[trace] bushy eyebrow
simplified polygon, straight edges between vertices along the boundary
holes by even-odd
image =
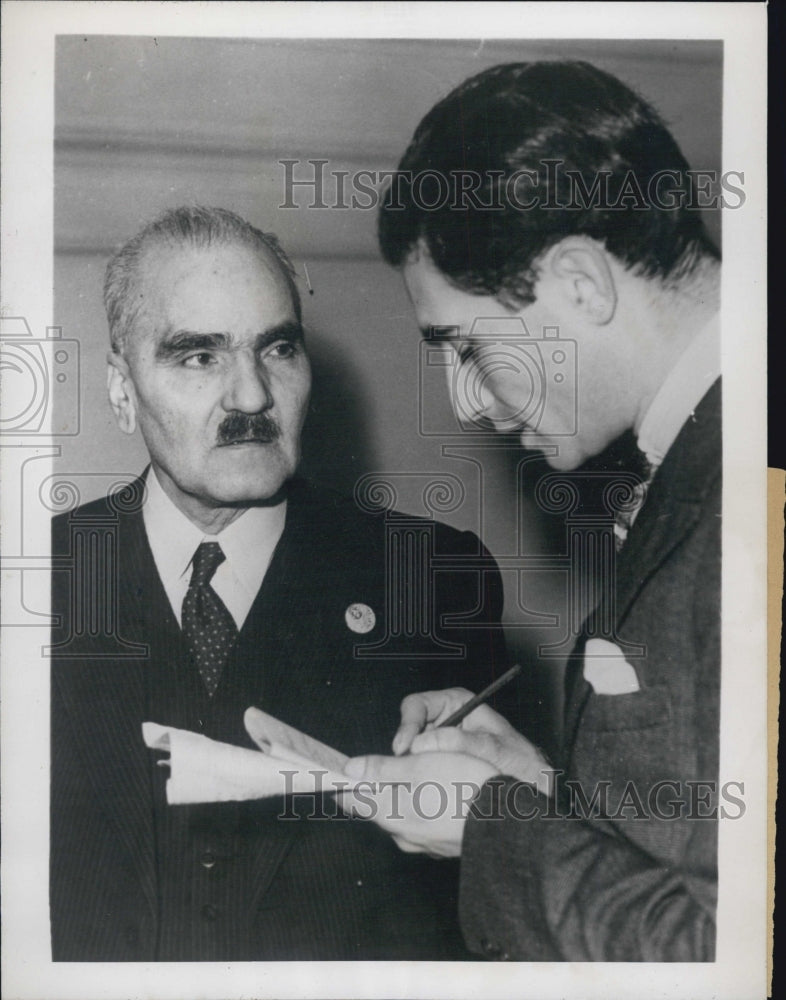
[[[177,330],[164,335],[156,348],[156,359],[163,360],[191,352],[232,349],[233,336],[223,332],[198,332],[187,330]],[[303,340],[303,329],[301,324],[295,321],[287,321],[270,328],[256,336],[255,350],[261,350],[280,340],[299,342]]]
[[[214,350],[226,347],[229,342],[228,335],[220,333],[200,333],[184,330],[179,330],[166,336],[156,345],[156,358],[161,360],[176,356],[193,351],[205,351]]]

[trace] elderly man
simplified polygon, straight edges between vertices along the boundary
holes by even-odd
[[[433,728],[469,696],[466,691],[429,692],[405,700],[393,752],[402,756],[351,760],[347,772],[371,780],[400,781],[396,813],[381,802],[375,817],[406,849],[461,856],[460,919],[467,944],[486,957],[519,960],[713,960],[715,936],[720,654],[720,545],[721,457],[719,363],[719,258],[696,210],[688,164],[655,112],[616,78],[585,63],[554,62],[497,66],[467,81],[429,112],[415,133],[381,212],[382,252],[402,273],[422,330],[445,341],[462,394],[453,396],[459,413],[520,434],[522,447],[539,449],[555,470],[573,470],[627,433],[637,437],[643,473],[618,516],[616,563],[611,527],[598,566],[606,558],[606,594],[581,631],[568,667],[564,750],[555,770],[537,749],[485,705],[469,715],[459,729]],[[425,809],[403,791],[438,779],[462,808]],[[532,339],[541,343],[546,400],[541,410],[530,406]],[[549,329],[575,346],[575,367],[566,366],[559,342],[547,340]],[[438,201],[425,187],[428,178],[463,198]],[[519,323],[518,345],[510,336],[511,321]],[[466,782],[480,789],[471,806]]]
[[[361,513],[353,504],[295,479],[310,382],[298,297],[289,262],[274,239],[224,209],[180,208],[148,225],[113,257],[106,272],[105,297],[110,329],[109,397],[118,425],[128,435],[139,427],[150,455],[149,470],[131,488],[57,517],[53,533],[55,634],[52,690],[51,918],[54,960],[438,959],[467,957],[455,919],[456,875],[426,858],[404,857],[377,827],[348,820],[327,802],[266,800],[167,806],[164,771],[142,741],[143,721],[194,731],[221,741],[254,748],[243,727],[244,711],[253,705],[349,754],[385,748],[395,730],[401,697],[434,684],[485,683],[504,668],[500,578],[476,537],[427,521],[406,521],[433,559],[449,555],[464,571],[432,573],[429,561],[419,568],[430,576],[417,629],[397,629],[391,619],[408,612],[406,566],[398,590],[388,584],[389,548],[398,522],[394,514]],[[473,617],[473,628],[442,626],[446,616]]]

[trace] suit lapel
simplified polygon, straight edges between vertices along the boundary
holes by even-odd
[[[330,585],[336,574],[331,566],[329,527],[319,528],[324,513],[310,495],[304,498],[299,489],[293,489],[288,506],[286,527],[239,639],[237,650],[241,662],[247,663],[253,658],[260,662],[258,690],[261,701],[258,707],[296,725],[305,705],[313,704],[314,692],[330,678],[329,641],[335,634]]]
[[[721,468],[721,388],[719,381],[714,384],[684,426],[654,479],[646,501],[630,532],[616,565],[613,611],[610,617],[618,634],[633,603],[643,587],[693,528],[701,512],[704,495]],[[566,697],[564,739],[566,747],[572,747],[580,715],[592,689],[583,676],[584,634],[577,642],[566,669]]]
[[[616,599],[613,620],[620,626],[642,586],[681,543],[698,519],[707,490],[721,468],[721,440],[720,383],[716,382],[683,427],[652,483],[648,497],[623,549],[617,564]]]

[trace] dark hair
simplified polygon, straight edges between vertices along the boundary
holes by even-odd
[[[651,185],[667,171],[677,173],[684,192],[690,198],[693,183],[687,162],[657,113],[618,79],[584,62],[559,61],[499,65],[468,79],[433,108],[421,122],[383,197],[379,219],[380,248],[388,263],[400,267],[421,239],[438,268],[452,284],[468,292],[491,295],[516,308],[533,302],[538,257],[568,235],[582,234],[601,242],[609,252],[642,275],[675,281],[691,271],[703,256],[719,257],[697,210],[684,206],[667,209],[651,202]],[[459,197],[461,188],[474,173],[478,181],[470,196]],[[518,181],[526,181],[524,197],[510,197]],[[593,185],[602,181],[606,189],[598,188],[593,199]],[[642,207],[635,184],[648,202]]]
[[[203,248],[213,245],[240,245],[266,256],[271,255],[278,264],[291,294],[297,319],[301,321],[301,301],[294,279],[294,268],[275,235],[261,231],[233,212],[221,208],[194,206],[184,206],[167,210],[147,225],[116,252],[107,265],[104,284],[104,302],[108,318],[112,348],[117,352],[122,352],[138,316],[141,299],[135,292],[141,263],[146,252],[152,245],[185,246]]]

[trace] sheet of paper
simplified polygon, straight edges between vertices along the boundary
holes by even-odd
[[[166,785],[167,802],[171,805],[247,800],[302,793],[326,792],[347,787],[347,780],[340,771],[326,768],[322,763],[292,752],[284,744],[275,743],[276,753],[267,753],[218,742],[196,733],[145,721],[142,727],[143,739],[148,747],[169,752],[170,776]]]
[[[316,763],[330,771],[343,772],[348,757],[339,751],[307,735],[299,730],[256,708],[252,707],[245,712],[244,725],[254,741],[263,741],[277,746],[279,754],[292,752],[300,757]],[[284,759],[293,759],[288,756]]]

